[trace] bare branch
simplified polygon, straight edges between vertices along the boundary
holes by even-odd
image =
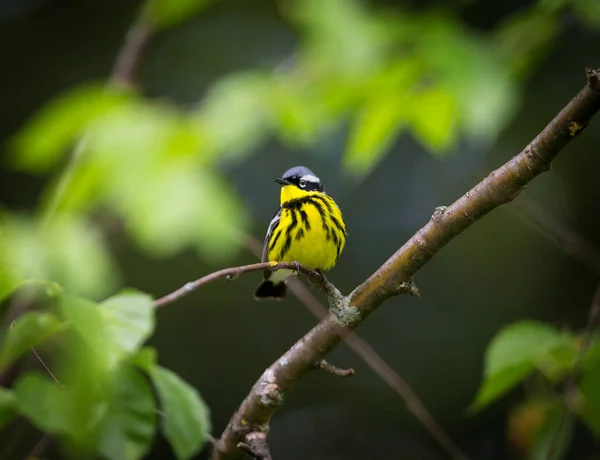
[[[581,132],[600,108],[600,70],[587,69],[588,83],[524,150],[492,173],[455,202],[446,208],[438,208],[428,223],[422,228],[374,273],[348,296],[337,300],[330,308],[329,314],[279,359],[266,370],[239,407],[216,445],[212,455],[213,460],[240,459],[244,452],[237,447],[247,433],[255,431],[266,433],[270,419],[283,403],[283,399],[301,378],[311,370],[311,364],[321,360],[388,298],[398,293],[398,286],[409,281],[415,273],[429,261],[442,247],[484,215],[501,205],[512,201],[530,181],[549,168],[553,159],[575,136]],[[263,397],[265,379],[276,390],[277,398],[268,400]]]
[[[335,366],[323,359],[313,365],[313,368],[322,370],[335,376],[345,378],[349,377],[355,374],[354,368],[343,369]]]
[[[175,291],[155,301],[155,308],[162,307],[177,300],[204,285],[223,277],[231,281],[242,274],[253,272],[266,270],[275,271],[282,269],[293,270],[297,272],[302,272],[312,279],[321,279],[321,274],[314,270],[307,268],[296,262],[263,262],[242,266],[226,268],[209,274],[197,280],[187,283],[183,286]],[[337,291],[335,287],[331,288]]]
[[[354,353],[366,363],[368,367],[395,391],[404,401],[408,409],[448,454],[453,460],[464,460],[468,458],[452,440],[427,409],[418,396],[406,381],[371,347],[369,343],[354,332],[345,337],[345,342]],[[327,314],[327,310],[310,290],[299,279],[291,279],[288,283],[288,288],[303,304],[311,313],[319,319],[323,319]],[[248,248],[255,256],[260,257],[262,250],[261,243],[255,238],[248,236],[245,243]],[[414,290],[419,291],[413,283]]]
[[[30,452],[25,458],[27,460],[37,460],[42,458],[50,446],[52,440],[51,436],[47,434],[43,434]]]
[[[136,86],[137,82],[139,67],[146,50],[154,34],[154,30],[152,26],[141,17],[138,21],[131,26],[126,35],[125,41],[118,54],[111,74],[111,81],[115,86],[132,87]]]
[[[272,457],[270,453],[266,439],[266,434],[261,432],[251,432],[245,436],[245,442],[238,442],[237,447],[247,453],[253,458],[259,460],[272,460]]]
[[[386,383],[403,399],[407,408],[441,446],[453,460],[464,460],[468,458],[453,441],[440,424],[436,421],[412,388],[372,347],[366,340],[360,337],[357,333],[353,332],[346,337],[344,342],[358,356]],[[327,310],[310,290],[298,280],[291,280],[288,287],[315,316],[321,319],[326,316]]]

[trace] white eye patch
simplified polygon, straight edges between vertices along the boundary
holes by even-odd
[[[313,175],[305,175],[301,177],[301,180],[303,180],[307,182],[319,184],[320,183],[320,179],[317,177]]]

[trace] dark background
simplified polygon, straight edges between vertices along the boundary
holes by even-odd
[[[519,389],[474,417],[465,412],[480,385],[485,347],[503,325],[527,317],[574,329],[582,329],[598,277],[540,235],[513,212],[513,203],[496,211],[457,238],[416,276],[422,298],[398,297],[387,302],[358,331],[413,388],[459,446],[475,459],[505,459],[511,455],[506,433],[507,413],[524,395]],[[343,130],[314,149],[288,149],[273,140],[259,147],[254,157],[224,170],[254,216],[253,234],[260,240],[277,205],[277,187],[271,180],[293,165],[306,164],[320,176],[344,212],[350,235],[344,254],[329,277],[344,292],[349,292],[381,264],[428,219],[436,206],[448,205],[490,171],[520,151],[583,85],[585,67],[599,67],[599,35],[566,15],[564,31],[550,53],[524,83],[520,111],[490,149],[480,150],[461,145],[449,158],[434,158],[408,136],[402,136],[378,168],[361,183],[346,174],[339,165],[346,134]],[[223,430],[229,418],[262,371],[317,322],[293,296],[282,303],[255,303],[250,296],[260,275],[246,275],[231,285],[219,281],[159,312],[159,323],[151,344],[158,348],[161,362],[198,388],[211,410],[215,436]],[[0,139],[7,140],[40,105],[56,94],[80,82],[105,78],[139,5],[137,1],[3,0],[0,4]],[[448,457],[408,411],[400,398],[343,344],[329,359],[337,365],[356,369],[356,376],[344,381],[318,371],[305,377],[273,419],[270,441],[275,459],[442,459]],[[276,1],[223,1],[195,19],[155,39],[142,65],[141,80],[146,95],[168,98],[185,105],[196,101],[210,82],[237,69],[273,67],[294,49],[295,35],[278,12]],[[598,180],[600,131],[597,120],[555,160],[552,169],[529,186],[524,196],[600,247],[599,191]],[[159,296],[218,267],[205,263],[193,252],[162,260],[151,258],[117,235],[110,240],[127,284]],[[490,2],[385,2],[380,3],[422,8],[449,6],[471,27],[485,31],[524,6],[520,1]],[[1,204],[13,210],[32,209],[46,181],[4,167],[0,171]],[[598,459],[598,447],[587,430],[578,425],[569,459]],[[0,452],[0,459],[21,458],[36,437],[26,429],[11,452]],[[150,459],[171,458],[169,447],[159,439]],[[234,264],[254,263],[253,254],[241,253]]]

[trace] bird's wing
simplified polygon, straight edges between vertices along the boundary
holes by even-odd
[[[268,248],[270,239],[273,233],[279,224],[280,219],[281,215],[281,207],[276,213],[272,219],[268,227],[267,233],[265,239],[262,253],[261,262],[265,262],[268,261]]]

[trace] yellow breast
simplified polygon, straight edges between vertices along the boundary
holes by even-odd
[[[279,222],[269,241],[268,256],[269,261],[297,261],[308,268],[328,270],[334,266],[345,245],[346,231],[341,212],[332,198],[321,192],[294,192],[294,198],[283,201],[285,188],[293,188],[288,186],[282,188],[282,210]]]

